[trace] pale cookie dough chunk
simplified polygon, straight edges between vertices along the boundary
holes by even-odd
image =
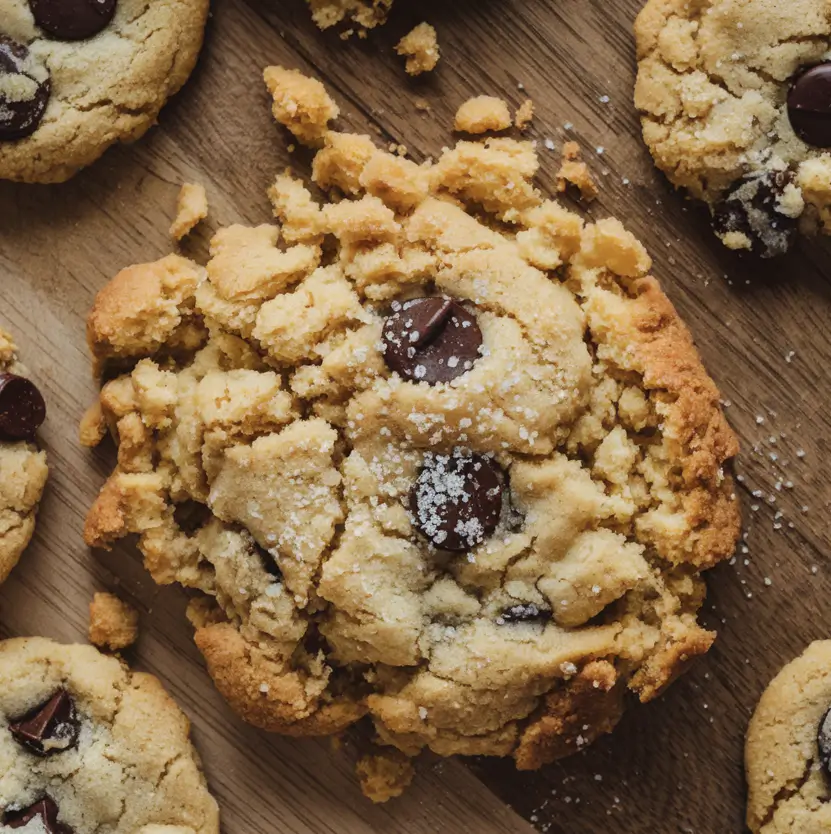
[[[784,254],[794,244],[798,231],[830,233],[831,177],[831,97],[827,94],[831,83],[831,8],[825,0],[704,0],[649,0],[635,24],[639,69],[634,101],[641,113],[644,138],[656,162],[673,183],[710,204],[715,232],[729,248],[769,257]]]
[[[178,196],[176,215],[170,227],[170,233],[174,240],[179,241],[185,237],[203,220],[208,216],[208,202],[205,188],[201,184],[183,183]]]
[[[187,81],[200,51],[209,8],[208,0],[100,0],[94,4],[78,3],[59,11],[52,2],[31,3],[26,0],[0,0],[0,179],[50,183],[65,181],[101,156],[113,144],[138,140],[156,121],[163,104]]]
[[[327,132],[329,122],[337,118],[340,111],[319,81],[306,77],[296,70],[290,70],[277,66],[266,68],[263,78],[273,98],[273,117],[288,129],[301,141],[308,144],[320,142]]]
[[[100,654],[93,647],[60,645],[39,637],[0,642],[0,757],[4,763],[0,777],[0,831],[22,830],[50,834],[93,834],[104,830],[119,834],[219,834],[218,806],[208,790],[197,753],[190,743],[190,723],[154,677],[131,671],[117,660]]]
[[[455,117],[455,130],[471,134],[479,134],[494,131],[506,130],[513,125],[509,109],[504,100],[495,97],[483,95],[469,99],[460,106]]]
[[[412,774],[407,760],[426,748],[440,755],[508,755],[523,769],[569,754],[615,727],[630,692],[643,702],[657,697],[716,637],[696,622],[705,592],[700,573],[732,554],[740,525],[728,463],[738,447],[687,330],[654,279],[647,250],[616,219],[587,222],[541,194],[533,183],[539,162],[533,143],[506,139],[461,142],[422,166],[376,147],[368,137],[328,131],[312,163],[312,180],[332,197],[318,203],[304,182],[281,172],[269,191],[277,223],[253,228],[234,226],[216,232],[205,270],[178,258],[129,268],[103,289],[89,319],[89,338],[97,367],[120,361],[123,373],[105,384],[83,434],[93,441],[105,424],[118,442],[118,463],[86,519],[85,541],[100,548],[135,533],[149,571],[159,584],[177,582],[195,591],[188,613],[212,678],[233,709],[258,728],[295,735],[335,735],[368,714],[387,756],[364,759],[359,769],[365,791],[378,802],[399,793]],[[297,122],[329,98],[318,84],[286,71],[267,72],[276,100],[295,104],[276,113],[288,126],[315,124],[307,139],[317,146],[329,115]]]
[[[35,436],[46,416],[45,401],[37,388],[26,376],[26,371],[17,361],[16,348],[10,334],[0,329],[0,582],[4,581],[17,563],[33,534],[38,507],[45,485],[48,472],[45,452],[38,449]]]
[[[89,607],[89,638],[91,643],[99,648],[117,651],[127,648],[134,644],[138,637],[139,614],[133,607],[109,593],[96,593]]]
[[[415,76],[434,70],[440,59],[440,53],[435,27],[425,22],[417,26],[400,40],[396,47],[397,55],[406,56],[406,72],[410,75]]]
[[[753,834],[823,834],[831,829],[831,672],[831,640],[812,643],[801,656],[784,667],[765,690],[748,727],[745,755],[748,796],[747,824]]]

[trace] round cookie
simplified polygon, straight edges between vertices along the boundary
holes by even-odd
[[[122,663],[87,646],[58,644],[43,638],[24,638],[0,642],[0,830],[21,830],[63,834],[90,834],[104,830],[118,834],[219,834],[218,808],[205,783],[199,759],[190,742],[190,723],[153,675],[133,673]]]
[[[678,186],[710,204],[715,232],[728,247],[769,257],[785,253],[799,233],[831,233],[831,21],[831,6],[823,0],[650,0],[638,17],[635,27],[639,68],[634,101],[642,116],[643,136],[659,168]]]
[[[823,834],[831,829],[831,730],[831,641],[818,641],[811,644],[802,655],[784,667],[765,690],[749,725],[745,751],[748,792],[747,825],[754,834],[773,834],[796,832],[803,834]]]
[[[266,71],[278,118],[320,147],[312,168],[316,185],[350,197],[318,205],[301,181],[281,173],[269,191],[279,225],[231,226],[216,233],[206,268],[176,255],[124,270],[99,294],[88,319],[88,338],[97,369],[109,379],[85,422],[84,436],[94,443],[109,427],[119,444],[118,464],[86,519],[86,541],[97,548],[136,532],[148,568],[159,583],[179,582],[200,592],[188,612],[215,684],[237,712],[258,727],[295,735],[335,733],[369,713],[383,742],[407,753],[510,755],[524,769],[570,753],[615,727],[628,690],[645,702],[659,694],[715,637],[695,619],[705,592],[700,573],[732,553],[740,526],[733,485],[725,466],[737,447],[687,330],[649,272],[650,258],[637,240],[612,218],[589,224],[539,193],[532,183],[539,163],[532,143],[503,139],[461,143],[423,166],[376,148],[368,137],[325,131],[337,109],[319,83],[276,67]]]
[[[81,168],[95,161],[112,144],[137,140],[153,125],[165,101],[180,89],[192,71],[200,49],[209,6],[208,0],[0,0],[0,179],[45,183],[66,181]]]
[[[0,582],[4,581],[17,563],[33,534],[38,506],[45,486],[48,472],[45,452],[38,449],[35,440],[35,434],[45,418],[45,404],[37,388],[26,377],[26,371],[17,361],[15,345],[10,334],[0,329]]]

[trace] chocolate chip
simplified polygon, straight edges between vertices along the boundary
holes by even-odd
[[[788,114],[793,130],[803,141],[812,146],[822,148],[831,148],[831,62],[826,62],[806,69],[794,78],[790,87],[787,100]]]
[[[59,809],[55,802],[47,796],[25,809],[6,812],[3,821],[4,826],[11,829],[22,828],[34,820],[40,823],[40,827],[35,827],[39,832],[41,828],[48,834],[74,834],[73,830],[67,825],[58,821]]]
[[[444,297],[417,298],[406,302],[385,320],[383,331],[386,363],[391,369],[406,379],[434,384],[453,380],[471,369],[479,357],[482,344],[482,334],[475,317],[460,304]]]
[[[497,465],[489,458],[470,454],[456,449],[450,456],[429,453],[425,456],[424,465],[410,493],[410,508],[418,528],[436,548],[453,551],[467,551],[482,543],[495,529],[499,521],[503,498],[503,476]]]
[[[74,701],[66,690],[60,689],[51,698],[21,718],[9,724],[9,730],[16,741],[38,756],[47,757],[70,749],[77,744],[80,728],[80,723],[77,716]]]
[[[771,171],[746,177],[714,208],[713,223],[716,234],[722,238],[730,233],[737,233],[745,236],[750,241],[752,253],[768,258],[784,254],[791,248],[797,233],[797,219],[782,212],[782,200],[788,187],[793,181],[793,173],[786,171]]]
[[[29,379],[8,373],[0,373],[0,437],[16,440],[31,438],[43,423],[46,416],[46,406],[43,398],[36,386]]]
[[[34,59],[27,47],[0,33],[0,140],[15,140],[31,135],[38,127],[43,117],[51,93],[51,84],[48,72],[44,66]]]
[[[817,738],[820,762],[826,774],[831,776],[831,707],[824,715],[821,721],[818,729]]]
[[[496,621],[498,625],[517,623],[544,623],[550,620],[552,616],[552,612],[549,608],[541,607],[534,603],[518,603],[503,610]]]
[[[116,7],[116,0],[28,0],[36,24],[57,39],[72,41],[90,38],[105,28],[112,20]]]

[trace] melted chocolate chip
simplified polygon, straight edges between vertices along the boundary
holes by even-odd
[[[818,729],[817,738],[820,762],[823,769],[827,775],[831,776],[831,707],[824,715],[821,721]]]
[[[59,808],[49,796],[44,798],[24,809],[16,811],[10,811],[5,814],[3,821],[3,826],[14,829],[22,828],[34,820],[38,821],[47,834],[74,834],[73,830],[67,825],[58,821]]]
[[[497,619],[497,624],[502,625],[516,623],[544,623],[550,620],[552,616],[552,611],[546,607],[541,607],[534,603],[518,603],[503,610]]]
[[[116,0],[28,0],[36,24],[55,38],[70,41],[88,39],[104,29],[112,20],[116,7]]]
[[[386,364],[405,379],[433,384],[450,381],[469,371],[479,357],[482,344],[482,334],[474,316],[458,303],[442,297],[418,298],[404,303],[384,323],[383,334]]]
[[[503,499],[503,476],[497,465],[489,458],[473,455],[457,450],[450,456],[427,454],[422,469],[410,493],[410,507],[417,527],[437,549],[453,551],[467,551],[482,543],[495,529],[499,521]]]
[[[0,34],[0,107],[0,141],[16,140],[30,135],[37,129],[44,115],[51,91],[51,86],[48,70],[34,59],[26,46]]]
[[[732,232],[743,235],[750,241],[752,253],[768,258],[784,254],[791,248],[797,233],[797,219],[782,212],[782,201],[788,187],[793,181],[793,174],[787,171],[775,172],[771,171],[746,177],[714,208],[713,225],[717,235],[722,238]]]
[[[47,757],[70,749],[77,744],[80,728],[73,699],[66,690],[60,689],[50,699],[19,719],[9,724],[9,730],[16,741],[38,756]]]
[[[812,146],[822,148],[831,148],[831,62],[826,62],[806,69],[796,76],[792,82],[787,99],[788,115],[794,131],[803,141]]]
[[[0,373],[0,437],[8,439],[19,440],[31,438],[43,423],[46,416],[46,408],[44,400],[36,386],[29,379],[8,373]]]

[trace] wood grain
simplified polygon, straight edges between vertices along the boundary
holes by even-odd
[[[365,41],[343,42],[314,30],[302,0],[222,0],[216,3],[204,56],[194,78],[140,145],[115,150],[67,185],[47,188],[0,184],[0,323],[16,331],[27,363],[49,397],[50,418],[43,434],[53,472],[34,544],[0,594],[0,630],[4,634],[45,634],[66,641],[85,639],[87,605],[95,589],[118,587],[144,609],[142,638],[132,660],[160,676],[190,715],[229,834],[277,832],[530,832],[516,812],[551,834],[660,831],[705,834],[743,831],[742,739],[749,714],[771,675],[812,639],[830,636],[829,483],[823,464],[829,451],[827,405],[831,400],[831,342],[825,334],[831,311],[827,246],[812,243],[781,262],[763,264],[726,253],[711,237],[703,211],[673,192],[655,171],[641,142],[630,98],[634,75],[631,28],[640,0],[442,0],[399,3],[389,25]],[[191,640],[181,591],[153,586],[131,546],[108,554],[87,552],[80,536],[83,515],[113,462],[112,448],[88,454],[76,442],[76,424],[94,393],[84,342],[84,318],[96,291],[124,264],[157,258],[171,249],[166,232],[180,182],[193,178],[207,185],[214,227],[233,221],[263,222],[271,218],[264,191],[274,172],[290,163],[303,171],[304,157],[288,155],[285,140],[272,124],[260,75],[263,66],[276,61],[323,77],[344,108],[343,126],[407,145],[416,160],[435,154],[448,142],[455,106],[474,93],[500,94],[516,105],[528,94],[536,103],[535,139],[577,138],[587,150],[603,192],[590,214],[619,216],[649,245],[657,274],[696,336],[707,365],[721,386],[729,417],[743,440],[741,497],[746,511],[746,553],[711,573],[707,620],[721,632],[713,652],[659,702],[630,712],[615,735],[579,756],[534,774],[519,774],[503,761],[424,762],[414,788],[402,799],[377,809],[361,798],[352,775],[352,746],[336,751],[326,741],[298,741],[266,736],[240,724],[213,691]],[[437,25],[444,57],[437,74],[422,80],[407,80],[391,45],[421,18]],[[541,186],[550,190],[558,158],[545,152]],[[430,101],[430,113],[416,111],[415,97]],[[192,244],[203,251],[209,229]]]

